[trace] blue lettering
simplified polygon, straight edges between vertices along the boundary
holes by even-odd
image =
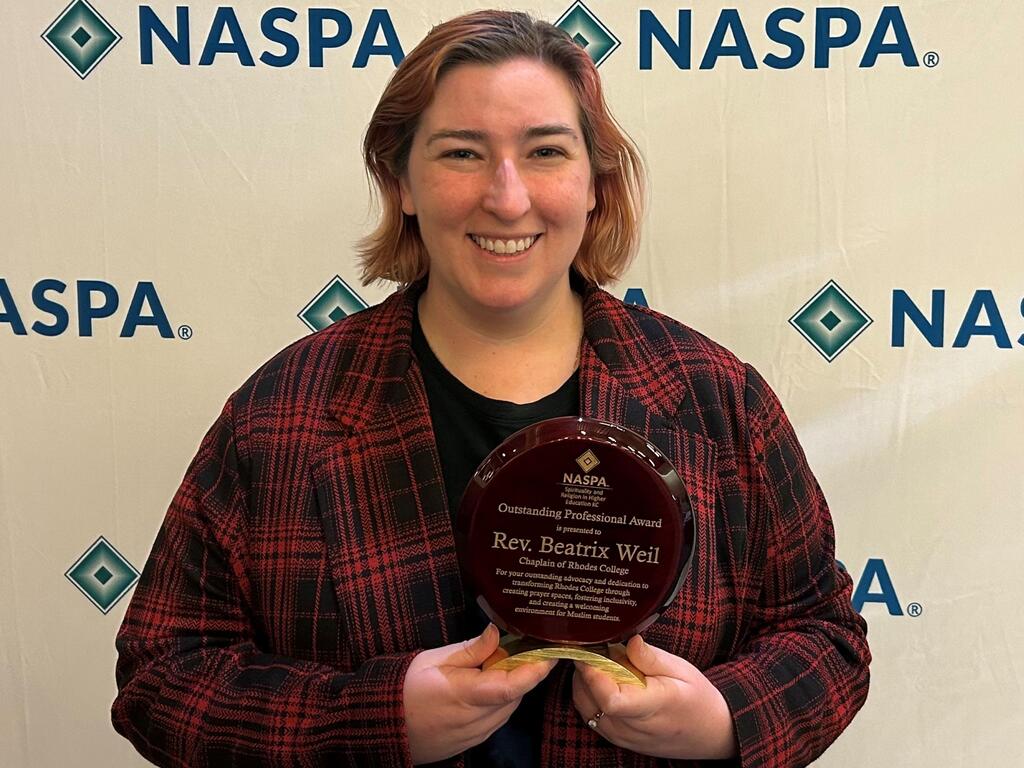
[[[46,293],[50,291],[63,294],[67,286],[61,281],[54,279],[45,279],[40,281],[33,287],[32,296],[34,305],[42,311],[55,317],[52,325],[47,325],[39,321],[33,322],[32,329],[35,333],[45,336],[56,336],[62,333],[67,329],[69,318],[67,310],[60,304],[47,298]]]
[[[92,337],[92,320],[110,317],[118,309],[119,299],[116,289],[108,283],[100,281],[84,280],[77,282],[78,323],[79,335],[83,337]],[[91,297],[93,293],[102,294],[105,300],[101,306],[92,306]]]
[[[903,612],[891,579],[883,559],[871,558],[867,561],[865,568],[853,594],[851,601],[854,610],[860,614],[865,603],[881,603],[886,605],[890,615],[897,616],[902,616]],[[879,592],[870,591],[872,585],[877,578],[879,586]]]
[[[1020,307],[1020,312],[1023,319],[1024,317],[1024,299],[1022,299]],[[1018,339],[1018,344],[1024,347],[1024,333]]]
[[[829,66],[830,50],[849,46],[859,37],[861,26],[860,18],[853,10],[840,7],[818,7],[816,11],[814,68],[825,68]],[[831,24],[833,19],[840,19],[844,21],[845,28],[842,34],[838,36],[831,36]]]
[[[984,289],[976,291],[971,303],[966,312],[962,323],[953,344],[954,349],[966,347],[972,336],[992,336],[995,340],[998,347],[1007,349],[1012,347],[1006,328],[991,290]],[[979,320],[983,309],[990,322],[986,325],[980,325]]]
[[[891,342],[893,347],[903,347],[905,343],[905,320],[909,317],[913,323],[932,347],[942,347],[944,342],[944,322],[945,290],[933,290],[931,300],[931,320],[927,319],[905,291],[896,288],[892,297],[892,319]]]
[[[645,307],[649,307],[649,305],[644,292],[642,288],[628,288],[622,301],[628,305],[637,305]]]
[[[726,56],[739,56],[744,69],[757,69],[756,62],[737,9],[725,8],[721,12],[699,68],[704,70],[713,69],[719,57]],[[734,42],[731,46],[725,44],[726,35],[731,31]]]
[[[781,57],[771,52],[763,58],[763,63],[772,69],[788,69],[796,66],[802,60],[805,50],[804,42],[798,34],[783,29],[781,25],[783,21],[800,22],[804,16],[803,12],[798,9],[790,7],[785,7],[774,10],[766,19],[765,29],[768,39],[788,47],[790,52],[788,56]]]
[[[169,321],[160,301],[153,283],[145,281],[138,283],[130,305],[120,334],[122,338],[133,336],[138,326],[156,326],[162,338],[173,338],[173,333]],[[151,314],[147,315],[142,315],[143,307],[147,302],[150,306]]]
[[[174,338],[174,333],[153,282],[142,281],[137,284],[120,333],[121,337],[133,337],[140,326],[151,326],[157,328],[161,337],[169,339]],[[78,336],[93,337],[93,321],[113,316],[120,304],[117,288],[109,283],[97,280],[81,280],[76,283],[76,297],[78,312]],[[60,335],[68,329],[70,316],[68,310],[61,303],[58,295],[64,294],[68,286],[57,278],[41,279],[33,286],[31,294],[33,305],[44,316],[32,323],[31,330],[38,335],[52,337]],[[0,277],[0,322],[9,324],[14,335],[25,336],[28,332],[6,279]]]
[[[353,65],[354,68],[366,68],[370,55],[379,55],[390,56],[395,67],[399,65],[404,58],[404,53],[387,9],[373,9],[370,15],[358,48]],[[384,44],[376,44],[376,40],[378,31],[383,32],[384,38]]]
[[[177,6],[176,11],[176,27],[177,33],[173,35],[149,6],[139,6],[140,58],[143,65],[153,65],[153,35],[155,34],[179,64],[187,66],[190,62],[189,8],[185,6]]]
[[[640,70],[652,70],[652,42],[655,38],[679,69],[689,70],[691,66],[691,32],[692,14],[689,9],[678,9],[677,32],[675,41],[661,24],[653,12],[647,9],[641,9],[639,21],[640,49]]]
[[[882,10],[859,66],[862,68],[874,66],[879,54],[899,54],[905,67],[915,67],[920,66],[901,11],[898,6],[884,6]],[[889,29],[893,30],[895,41],[887,44],[885,40]]]
[[[254,67],[255,63],[233,8],[222,6],[217,9],[199,62],[199,66],[208,66],[212,64],[215,56],[222,53],[234,53],[243,67]],[[228,40],[222,42],[225,28],[228,32]]]
[[[282,45],[285,53],[278,55],[265,51],[259,57],[262,63],[275,67],[283,67],[291,65],[297,60],[300,50],[299,42],[293,34],[275,27],[275,22],[279,20],[294,22],[297,17],[297,13],[289,8],[279,7],[274,7],[265,12],[261,19],[261,30],[265,38],[270,41]]]
[[[313,8],[309,10],[308,27],[308,38],[310,47],[309,58],[309,66],[319,68],[324,66],[324,58],[323,53],[326,48],[337,48],[345,44],[351,38],[352,26],[349,17],[341,10],[322,8]],[[337,27],[336,33],[330,37],[325,37],[324,21],[328,19],[333,20]]]
[[[12,295],[10,292],[6,279],[0,277],[0,306],[3,310],[0,314],[0,323],[9,323],[15,335],[28,335],[25,327]]]

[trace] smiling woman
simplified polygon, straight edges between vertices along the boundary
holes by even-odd
[[[481,323],[496,310],[517,311],[526,316],[551,316],[554,303],[563,302],[565,310],[576,311],[564,300],[571,296],[568,275],[585,230],[587,215],[595,206],[594,185],[573,96],[564,75],[535,60],[518,59],[498,65],[463,65],[444,76],[415,133],[406,173],[400,179],[403,214],[416,218],[428,257],[430,280],[421,302],[421,319],[446,308],[456,309],[471,323]]]
[[[429,282],[419,302],[420,321],[435,353],[450,372],[480,393],[512,402],[531,402],[557,389],[574,370],[581,329],[580,306],[569,285],[569,274],[595,203],[594,182],[572,92],[564,75],[537,60],[516,59],[497,65],[463,65],[444,75],[415,132],[405,173],[399,178],[403,215],[415,218],[427,255]],[[532,345],[543,358],[520,378],[507,375],[502,352],[522,356],[522,343],[534,333],[543,344]],[[483,336],[507,339],[515,336],[519,342],[485,355]]]
[[[571,136],[582,139],[593,182],[594,206],[574,262],[575,271],[593,283],[603,284],[620,277],[638,247],[644,183],[643,163],[631,141],[620,129],[606,106],[598,73],[588,55],[557,28],[531,19],[524,14],[483,12],[458,17],[434,28],[423,42],[412,51],[386,87],[369,124],[364,141],[364,158],[381,198],[382,215],[378,228],[361,243],[365,281],[384,279],[408,284],[426,275],[429,259],[415,218],[404,215],[399,183],[408,171],[415,137],[421,132],[421,122],[448,74],[466,64],[478,69],[514,62],[544,69],[547,78],[557,80],[556,92],[568,88],[573,119],[554,124],[523,125],[525,140]],[[527,82],[520,101],[503,105],[503,111],[488,116],[502,122],[528,108],[537,98],[548,98],[545,87]],[[440,137],[477,141],[486,138],[482,129],[455,123],[436,127]],[[496,92],[474,95],[486,110],[488,100],[500,97]]]
[[[599,287],[621,275],[636,250],[644,176],[640,157],[607,111],[596,69],[584,51],[558,28],[516,12],[479,11],[439,25],[404,60],[382,95],[364,139],[365,160],[382,202],[380,226],[362,242],[363,278],[395,280],[401,289],[380,305],[351,316],[282,350],[235,393],[205,439],[165,519],[120,632],[114,724],[146,757],[162,765],[404,766],[442,761],[465,768],[597,765],[653,768],[731,759],[733,765],[798,766],[814,760],[844,729],[866,699],[869,657],[863,620],[851,610],[851,580],[836,564],[829,510],[777,399],[757,372],[702,335],[649,309],[624,305]],[[623,686],[593,667],[537,662],[508,671],[480,668],[499,643],[458,567],[452,516],[481,459],[510,435],[543,419],[578,415],[623,425],[658,447],[686,484],[697,528],[693,569],[669,607],[626,647],[630,662],[646,675],[647,687]],[[586,558],[611,547],[585,538],[565,545]]]

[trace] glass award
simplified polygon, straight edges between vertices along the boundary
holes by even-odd
[[[509,668],[538,659],[565,658],[593,664],[624,684],[644,684],[643,676],[628,663],[623,642],[651,625],[676,597],[690,566],[696,537],[694,514],[682,480],[667,458],[643,436],[619,425],[593,419],[566,417],[543,421],[515,433],[489,454],[475,473],[463,497],[455,526],[460,563],[482,610],[504,633],[499,649],[483,666]]]

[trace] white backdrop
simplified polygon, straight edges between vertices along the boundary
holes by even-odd
[[[640,258],[613,293],[636,297],[714,337],[760,369],[785,403],[834,512],[840,557],[860,584],[874,659],[870,697],[861,715],[817,765],[960,766],[1024,764],[1023,639],[1019,543],[1024,537],[1024,252],[1024,69],[1020,62],[1024,2],[1013,0],[847,1],[826,30],[814,2],[791,0],[804,16],[771,29],[781,2],[651,2],[643,6],[592,0],[587,7],[621,43],[600,66],[610,105],[648,159],[652,196]],[[272,3],[90,1],[117,37],[72,2],[70,20],[53,28],[67,0],[5,0],[0,9],[0,629],[0,763],[6,766],[143,765],[110,725],[115,634],[131,592],[114,560],[101,558],[122,600],[92,584],[96,605],[65,576],[100,536],[140,571],[172,494],[201,437],[231,391],[276,350],[309,331],[298,315],[337,274],[371,304],[389,289],[359,287],[351,245],[373,221],[358,149],[363,128],[395,61],[382,52],[353,67],[369,20],[378,50],[386,50],[388,23],[406,53],[435,22],[476,6],[459,2],[363,4],[289,2],[297,56],[287,66],[269,66],[259,55],[287,57],[288,48],[261,34],[261,17]],[[829,362],[788,320],[833,280],[872,322]],[[323,50],[323,67],[311,66],[310,8],[333,8],[320,37],[336,37],[339,10],[352,24],[351,40]],[[690,68],[679,67],[649,18],[677,40],[681,8],[693,27]],[[220,52],[203,65],[218,5],[236,18],[245,43],[227,26]],[[146,19],[158,19],[179,42],[178,6],[188,13],[189,51],[148,32]],[[534,2],[524,9],[553,22],[569,9],[569,2]],[[860,35],[815,67],[815,52],[857,26]],[[763,59],[791,54],[793,35],[807,48],[799,64],[773,69]],[[726,52],[742,47],[737,25],[741,23],[757,68]],[[730,23],[723,54],[713,61],[717,23]],[[91,336],[83,329],[79,294],[92,309]],[[880,16],[890,20],[880,43],[868,44]],[[650,40],[650,68],[641,68],[644,39]],[[835,331],[860,325],[849,317]]]

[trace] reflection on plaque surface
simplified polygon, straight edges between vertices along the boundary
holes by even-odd
[[[677,594],[688,569],[695,541],[695,520],[683,483],[669,461],[643,437],[623,427],[598,420],[568,417],[543,421],[514,434],[494,450],[479,467],[463,497],[456,528],[460,561],[483,611],[507,634],[493,663],[510,666],[539,658],[557,657],[584,660],[606,669],[623,682],[642,682],[642,678],[608,658],[623,660],[622,642],[651,625]]]

